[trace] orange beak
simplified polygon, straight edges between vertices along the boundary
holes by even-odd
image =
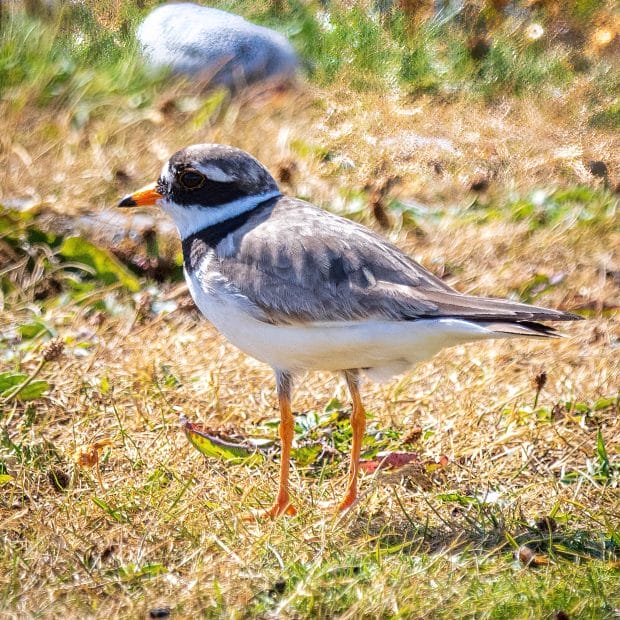
[[[156,188],[156,183],[152,183],[135,192],[126,196],[119,202],[118,207],[154,206],[155,206],[157,200],[161,199],[163,196]]]

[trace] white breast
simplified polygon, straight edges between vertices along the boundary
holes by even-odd
[[[257,320],[244,306],[243,298],[226,291],[217,284],[217,277],[214,273],[210,282],[207,270],[202,270],[203,276],[192,274],[186,277],[192,297],[203,314],[230,342],[249,355],[270,365],[274,368],[294,372],[310,370],[325,370],[334,371],[358,368],[366,369],[372,377],[381,380],[403,372],[413,364],[430,358],[443,348],[481,339],[497,338],[498,334],[473,323],[456,319],[432,319],[412,321],[394,321],[378,320],[318,323],[299,325],[274,325]],[[204,261],[202,267],[208,267],[208,261]]]

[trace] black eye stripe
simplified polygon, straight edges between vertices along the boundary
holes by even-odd
[[[170,199],[180,205],[194,205],[199,204],[204,207],[219,206],[246,196],[249,194],[248,190],[233,183],[225,183],[207,179],[200,187],[192,189],[188,188],[181,184],[177,177],[171,188],[170,195]]]

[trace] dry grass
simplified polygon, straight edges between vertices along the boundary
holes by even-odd
[[[513,221],[509,213],[481,222],[467,217],[485,205],[497,209],[533,189],[603,184],[586,170],[589,159],[605,160],[612,185],[620,173],[618,136],[586,127],[578,114],[579,89],[562,101],[509,101],[497,106],[351,93],[338,86],[328,92],[306,87],[290,95],[252,97],[212,111],[205,99],[178,85],[166,89],[152,106],[131,109],[120,99],[107,100],[88,123],[76,129],[70,112],[0,102],[0,167],[4,172],[0,202],[25,201],[44,212],[73,217],[89,211],[111,213],[120,195],[154,178],[169,153],[192,142],[227,142],[250,151],[273,170],[295,163],[288,190],[373,224],[361,189],[371,181],[396,175],[402,179],[391,196],[453,208],[436,219],[419,218],[416,230],[396,224],[388,233],[421,262],[463,291],[500,296],[521,292],[536,274],[566,276],[535,299],[538,304],[562,308],[589,307],[588,321],[566,326],[567,339],[551,343],[519,340],[454,348],[387,385],[366,384],[363,390],[374,428],[404,431],[418,426],[424,431],[414,448],[425,461],[448,455],[448,468],[425,476],[416,471],[365,477],[360,505],[343,518],[320,513],[319,501],[336,499],[344,490],[346,459],[319,472],[293,467],[292,480],[299,517],[249,525],[240,518],[249,508],[269,504],[277,484],[277,462],[249,468],[207,460],[191,448],[176,424],[180,413],[208,425],[258,433],[256,425],[277,415],[271,371],[232,348],[190,309],[155,316],[144,302],[114,287],[99,287],[94,296],[116,295],[118,314],[103,313],[69,299],[41,304],[34,298],[38,282],[48,275],[5,264],[20,286],[5,295],[0,320],[7,337],[0,342],[5,368],[32,371],[39,362],[44,336],[29,342],[9,334],[38,316],[67,344],[64,356],[45,365],[40,376],[54,386],[47,396],[30,403],[12,402],[3,404],[1,459],[12,479],[3,486],[0,501],[0,604],[2,617],[140,617],[156,606],[171,605],[175,617],[545,617],[563,607],[573,617],[613,617],[620,605],[617,572],[620,512],[617,483],[620,436],[617,401],[595,411],[596,400],[617,398],[620,385],[620,329],[619,304],[620,234],[616,203],[588,225],[571,218],[532,229],[531,220]],[[326,374],[299,379],[295,400],[296,412],[320,411],[334,395],[347,400],[337,379]],[[513,561],[511,543],[544,547],[548,565],[527,569]],[[101,452],[101,488],[94,468],[76,466],[77,453],[105,438],[113,443]],[[605,485],[593,479],[599,428],[615,473]],[[532,524],[549,514],[558,524],[553,545],[544,545],[550,534]],[[476,200],[468,185],[481,174],[490,181],[489,190]],[[534,377],[544,370],[549,377],[535,408]],[[152,294],[160,298],[174,285],[162,284]],[[560,480],[579,471],[571,485]]]
[[[329,94],[306,87],[291,95],[254,93],[224,109],[194,94],[188,94],[188,88],[168,88],[152,106],[131,109],[122,98],[99,102],[91,121],[75,129],[74,109],[60,110],[51,116],[47,109],[3,103],[4,124],[11,130],[1,136],[0,162],[6,175],[1,198],[21,198],[35,204],[44,203],[66,214],[110,207],[120,192],[155,176],[171,153],[188,144],[202,142],[230,143],[251,152],[273,170],[292,159],[298,167],[292,181],[295,192],[327,205],[337,203],[343,191],[360,190],[378,177],[398,176],[402,195],[429,203],[441,202],[464,207],[471,182],[482,175],[489,181],[491,197],[504,197],[509,192],[597,181],[588,170],[589,160],[602,160],[609,166],[611,184],[618,183],[620,164],[617,134],[585,126],[578,112],[583,93],[577,92],[566,100],[509,100],[496,106],[459,100],[439,106],[433,98],[422,98],[410,103],[403,97],[372,94],[361,95],[336,87]]]

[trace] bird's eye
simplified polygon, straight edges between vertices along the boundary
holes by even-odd
[[[196,189],[202,186],[206,179],[203,175],[195,171],[185,171],[179,176],[179,181],[185,188],[190,189]]]

